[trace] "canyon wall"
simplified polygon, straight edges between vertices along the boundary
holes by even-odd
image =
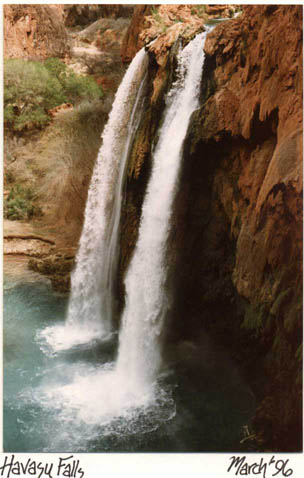
[[[193,114],[184,148],[183,160],[173,213],[168,262],[175,265],[167,281],[175,299],[166,340],[170,343],[180,340],[194,340],[203,330],[230,349],[232,356],[241,363],[256,396],[258,405],[252,422],[254,446],[264,450],[296,451],[301,449],[302,405],[302,267],[302,6],[244,6],[242,15],[219,25],[210,33],[205,45],[206,57],[202,79],[201,108]],[[174,31],[179,27],[173,26],[164,32],[150,48],[150,79],[152,83],[144,117],[130,161],[126,200],[122,221],[121,274],[122,278],[135,244],[142,200],[151,160],[151,142],[157,141],[154,117],[160,118],[165,94],[173,78],[174,50],[178,42]],[[143,30],[139,37],[146,37]]]
[[[302,14],[301,7],[246,6],[242,17],[220,25],[209,36],[205,46],[206,58],[202,87],[202,108],[194,114],[185,148],[184,161],[177,200],[176,229],[179,256],[177,269],[182,270],[177,288],[179,300],[177,314],[188,309],[188,305],[201,307],[202,316],[198,317],[196,309],[193,313],[200,322],[218,321],[226,332],[229,343],[234,327],[231,323],[232,316],[251,337],[254,354],[249,365],[258,382],[256,389],[261,394],[254,422],[256,432],[261,434],[264,446],[281,447],[286,451],[301,447],[301,420],[302,267],[302,45],[301,36]]]
[[[68,36],[65,28],[63,16],[63,5],[4,5],[4,58],[25,58],[33,60],[39,60],[51,57],[64,57],[69,51]]]

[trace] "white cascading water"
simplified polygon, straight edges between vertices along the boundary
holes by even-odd
[[[143,97],[148,61],[148,55],[143,48],[136,55],[129,67],[117,92],[110,115],[102,136],[102,143],[94,170],[89,190],[85,213],[85,219],[76,260],[76,266],[71,277],[71,293],[66,323],[64,327],[49,327],[40,334],[42,339],[46,340],[54,351],[64,350],[76,345],[87,343],[93,340],[108,336],[111,331],[114,292],[113,288],[117,266],[119,226],[122,198],[122,191],[128,155],[140,118],[140,108]]]
[[[206,31],[191,41],[178,55],[177,79],[168,95],[164,121],[153,159],[153,168],[144,202],[138,240],[125,282],[126,288],[126,305],[122,320],[122,328],[119,339],[119,351],[116,370],[121,377],[126,377],[133,388],[137,389],[139,394],[145,392],[157,377],[161,362],[159,338],[162,329],[163,321],[168,309],[168,301],[165,288],[166,275],[165,252],[170,223],[171,211],[182,152],[183,144],[191,114],[199,105],[199,92],[204,58],[203,45]]]
[[[178,55],[177,79],[167,96],[163,123],[153,157],[153,166],[143,206],[138,241],[126,277],[126,302],[119,339],[119,349],[116,363],[90,365],[86,363],[73,365],[73,378],[67,383],[63,380],[56,384],[44,383],[36,400],[59,411],[62,423],[85,423],[87,428],[80,433],[83,440],[86,432],[90,438],[110,434],[118,435],[151,431],[175,415],[175,405],[170,392],[156,381],[161,367],[160,335],[169,304],[166,296],[165,285],[167,275],[165,257],[172,207],[184,140],[191,114],[199,105],[199,93],[204,57],[203,47],[206,31],[191,41]],[[118,167],[111,164],[103,165],[102,182],[97,173],[101,159],[101,153],[89,195],[84,232],[81,241],[78,263],[72,282],[73,290],[67,326],[73,322],[77,313],[77,324],[83,332],[96,324],[96,314],[101,306],[100,287],[105,279],[100,274],[101,263],[104,257],[103,249],[98,242],[98,238],[103,242],[105,236],[106,220],[111,215],[106,213],[107,206],[113,202],[113,181],[119,174],[112,171]],[[119,97],[125,106],[120,106],[111,116],[105,133],[103,150],[113,147],[109,154],[113,162],[119,161],[118,154],[123,148],[117,135],[128,136],[126,120],[118,116],[118,111],[130,110],[130,88],[122,88]],[[141,73],[137,81],[132,78],[131,85],[140,84]],[[108,134],[113,138],[108,144],[105,140]],[[78,292],[82,298],[79,302],[76,296]],[[110,132],[110,123],[116,131]],[[118,141],[118,146],[113,145],[114,139]],[[86,282],[92,283],[88,290]],[[97,225],[101,232],[94,231]],[[104,174],[109,174],[110,178],[104,178]],[[85,289],[91,295],[85,296]],[[89,310],[94,316],[87,315]],[[101,334],[105,328],[101,325]],[[88,304],[82,304],[86,299]]]

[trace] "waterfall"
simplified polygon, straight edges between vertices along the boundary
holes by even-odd
[[[83,229],[76,258],[76,266],[71,277],[71,293],[65,327],[53,327],[45,329],[41,335],[55,351],[67,349],[74,345],[83,344],[107,335],[111,332],[114,290],[113,290],[117,266],[119,228],[122,198],[122,191],[128,155],[139,122],[142,103],[144,96],[148,59],[148,55],[143,48],[136,55],[129,67],[117,92],[110,115],[102,136],[102,145],[99,152],[89,188]]]
[[[74,419],[76,412],[80,421],[90,425],[102,427],[103,433],[126,434],[152,430],[175,415],[175,407],[170,388],[163,387],[157,379],[161,365],[160,337],[164,319],[170,306],[165,288],[167,272],[165,256],[172,206],[184,141],[192,112],[199,106],[199,93],[204,57],[203,46],[207,31],[194,38],[177,56],[176,79],[166,97],[166,106],[158,141],[153,152],[153,166],[143,205],[138,240],[126,276],[126,301],[119,338],[119,348],[116,362],[105,362],[92,367],[85,363],[82,372],[77,364],[74,380],[70,383],[47,384],[43,391],[42,401],[62,409],[63,420]],[[130,76],[126,86],[124,80],[116,99],[108,124],[89,192],[85,223],[77,259],[77,266],[72,278],[72,295],[65,330],[56,333],[56,351],[68,348],[67,343],[78,344],[95,334],[100,334],[109,328],[108,319],[101,321],[100,310],[107,311],[102,303],[108,291],[109,267],[115,259],[117,240],[115,236],[119,222],[121,191],[124,174],[124,166],[118,167],[119,160],[126,161],[129,146],[132,141],[132,131],[137,124],[136,112],[140,107],[144,86],[144,53],[140,52],[132,64]],[[115,189],[115,180],[119,183],[119,193]],[[77,330],[76,340],[70,331]],[[112,232],[110,241],[106,227]],[[118,193],[118,200],[113,198]]]
[[[177,79],[167,96],[164,120],[157,145],[154,152],[152,173],[143,206],[138,242],[126,276],[126,306],[123,314],[119,345],[119,351],[116,370],[119,375],[127,377],[132,387],[144,391],[153,383],[159,370],[161,360],[160,353],[160,335],[169,304],[165,288],[166,276],[166,264],[165,259],[166,245],[170,224],[171,210],[181,157],[183,144],[191,114],[199,105],[199,91],[204,59],[203,45],[207,32],[203,32],[178,53]]]
[[[167,289],[169,262],[166,256],[174,198],[177,187],[184,142],[192,112],[197,108],[204,57],[203,48],[207,33],[202,33],[177,53],[175,80],[165,98],[166,104],[151,152],[152,168],[143,205],[137,243],[126,274],[126,304],[122,318],[117,356],[117,335],[110,333],[114,282],[117,270],[122,192],[128,158],[139,123],[147,120],[148,93],[153,94],[151,85],[147,85],[147,55],[142,51],[136,56],[118,91],[106,129],[89,191],[84,227],[72,281],[72,291],[67,318],[65,312],[66,298],[53,294],[49,285],[31,276],[20,278],[5,297],[4,442],[6,452],[44,452],[69,453],[72,460],[74,453],[127,452],[195,452],[233,449],[240,442],[240,431],[252,417],[256,404],[251,390],[242,380],[230,359],[217,351],[207,337],[202,337],[194,348],[172,348],[170,371],[161,364],[161,345],[165,317],[171,313]],[[182,349],[192,353],[182,366],[174,366],[174,356],[179,360]],[[34,332],[41,341],[34,341]],[[206,378],[202,387],[201,374]]]

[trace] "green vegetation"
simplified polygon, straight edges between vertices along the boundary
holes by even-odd
[[[60,220],[68,224],[71,230],[82,226],[84,205],[86,201],[87,189],[101,141],[100,136],[112,104],[112,99],[110,95],[106,95],[102,100],[84,100],[78,105],[62,114],[56,115],[49,125],[37,132],[31,131],[27,134],[6,134],[4,146],[4,184],[5,194],[11,191],[10,197],[5,202],[5,217],[11,219],[27,220],[39,216],[41,212],[37,206],[43,206],[44,222],[50,222],[56,225]],[[14,187],[17,186],[17,192]]]
[[[161,23],[162,19],[156,7],[154,6],[152,6],[151,11],[153,17],[155,21],[159,23],[160,21]]]
[[[192,15],[196,15],[200,18],[204,18],[206,15],[206,5],[195,5],[197,6],[193,6],[192,10],[191,8],[191,13]]]
[[[63,63],[63,62],[56,58],[52,58],[45,61],[44,65],[51,76],[56,78],[61,85],[66,102],[77,104],[84,100],[101,98],[104,95],[101,89],[91,77],[77,75]]]
[[[168,29],[168,25],[165,24],[164,20],[158,11],[157,8],[153,6],[151,10],[152,16],[157,25],[157,27],[160,33],[164,33]]]
[[[11,190],[8,196],[4,202],[4,217],[12,220],[29,219],[35,216],[41,216],[42,214],[41,208],[33,204],[35,197],[31,189],[23,187],[17,183]]]
[[[77,75],[64,64],[63,62],[56,58],[51,58],[44,62],[34,61],[29,61],[18,59],[9,59],[4,61],[4,116],[5,126],[15,131],[22,131],[26,129],[41,128],[47,125],[50,121],[49,110],[64,103],[78,104],[85,100],[91,100],[99,98],[103,95],[102,91],[92,78]]]
[[[264,305],[258,307],[252,306],[254,305],[249,305],[245,311],[244,320],[242,324],[242,328],[253,331],[253,336],[258,337],[261,332],[263,328],[265,319],[267,316],[266,306]]]

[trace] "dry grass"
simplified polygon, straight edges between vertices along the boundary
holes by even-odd
[[[106,100],[82,104],[73,110],[60,113],[46,129],[38,135],[25,139],[7,138],[6,143],[5,178],[5,185],[8,189],[16,183],[31,187],[37,196],[44,213],[43,222],[57,229],[62,227],[63,233],[74,236],[77,241],[82,226],[84,209],[91,175],[101,142],[101,135],[111,104],[111,97]]]

